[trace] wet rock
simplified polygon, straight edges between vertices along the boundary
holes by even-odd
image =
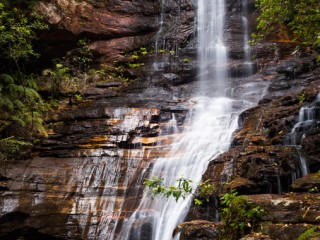
[[[313,173],[315,174],[309,174],[301,178],[294,180],[292,184],[291,185],[291,190],[295,192],[319,192],[320,190],[320,175],[317,173]]]
[[[287,193],[289,194],[279,195],[264,194],[260,195],[248,195],[249,200],[255,204],[261,207],[266,211],[266,215],[261,218],[265,221],[270,221],[273,223],[300,223],[319,224],[320,219],[319,221],[318,217],[320,213],[320,202],[319,198],[320,194],[311,194],[307,193],[299,194]]]
[[[183,240],[192,239],[196,239],[207,240],[216,239],[217,237],[217,231],[220,225],[220,223],[216,223],[207,221],[203,221],[199,220],[198,221],[186,222],[180,225],[175,229],[174,234],[174,235],[180,233],[180,237],[179,239]]]
[[[268,90],[271,91],[276,91],[288,89],[291,87],[289,83],[286,81],[274,81],[276,82],[272,82],[270,85]]]
[[[320,161],[320,151],[319,147],[320,143],[320,129],[319,124],[315,124],[313,128],[310,129],[305,135],[305,137],[302,142],[302,148],[309,160],[310,164],[309,168],[311,173],[317,173],[320,169],[319,163]]]
[[[223,192],[229,192],[233,189],[237,191],[240,195],[248,194],[252,194],[259,191],[259,188],[255,182],[254,184],[254,182],[244,178],[239,177],[234,179],[231,182],[223,186]]]
[[[296,77],[309,71],[311,66],[310,65],[310,59],[306,60],[308,59],[300,58],[302,59],[291,60],[285,61],[282,65],[277,67],[277,68],[274,70],[280,74],[284,74],[288,79],[292,79]]]
[[[168,80],[174,83],[175,82],[181,81],[180,80],[180,76],[176,75],[178,74],[170,73],[166,73],[162,75],[164,76],[163,77]]]
[[[82,93],[85,97],[89,99],[95,98],[99,98],[116,97],[118,94],[116,92],[110,89],[105,89],[105,87],[103,88],[99,87],[97,88],[88,88],[83,90]]]
[[[275,240],[275,238],[273,238],[268,235],[267,235],[260,233],[252,233],[248,235],[247,235],[239,240]]]
[[[115,87],[119,87],[123,84],[120,82],[102,82],[95,85],[97,86],[95,87],[100,88],[106,88]]]
[[[132,229],[131,229],[129,234],[128,239],[135,239],[148,240],[152,239],[152,227],[153,227],[151,218],[145,218],[147,219],[140,220],[136,220],[133,224]]]
[[[229,65],[229,70],[231,78],[232,77],[247,77],[253,75],[257,72],[257,67],[256,63],[252,62],[246,62],[248,63],[242,61],[239,63],[234,62],[233,64]]]
[[[319,230],[317,230],[317,226],[315,225],[303,223],[299,224],[295,224],[287,223],[286,224],[276,223],[267,222],[261,224],[260,228],[263,233],[265,233],[269,234],[272,239],[283,240],[288,240],[297,239],[306,231],[310,229],[316,229],[314,233],[307,236],[303,239],[312,239],[314,240],[319,239]],[[314,236],[314,238],[311,237]]]

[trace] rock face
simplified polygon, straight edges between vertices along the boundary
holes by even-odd
[[[19,162],[10,162],[0,173],[1,178],[0,211],[1,239],[16,239],[20,238],[33,239],[86,239],[107,238],[113,235],[115,221],[125,218],[130,213],[127,207],[126,212],[121,211],[127,192],[131,192],[138,201],[139,197],[132,193],[138,193],[144,179],[139,177],[142,170],[147,168],[155,157],[165,155],[167,144],[173,141],[173,137],[169,136],[170,128],[165,126],[167,112],[149,108],[116,108],[84,104],[84,105],[64,109],[50,115],[47,120],[52,126],[48,137],[38,149],[38,156],[31,160]]]
[[[156,39],[160,42],[166,42],[165,44],[161,44],[161,48],[172,49],[176,46],[186,43],[188,39],[193,32],[195,13],[195,7],[191,0],[186,0],[180,1],[174,0],[166,1],[162,4],[160,0],[152,1],[144,1],[140,0],[130,1],[117,0],[109,1],[81,1],[54,0],[50,1],[40,1],[38,6],[39,12],[43,15],[52,26],[52,30],[46,35],[42,37],[45,41],[53,41],[62,44],[71,44],[78,39],[87,38],[91,40],[90,48],[99,55],[97,61],[105,63],[111,63],[124,60],[126,53],[144,46],[154,43]]]
[[[116,82],[98,84],[83,91],[87,101],[70,103],[64,102],[58,110],[50,113],[46,120],[50,127],[49,136],[36,150],[34,159],[8,163],[0,171],[0,239],[107,239],[116,235],[122,220],[127,218],[137,206],[141,197],[143,180],[154,160],[160,156],[166,156],[168,145],[182,136],[173,133],[172,124],[175,119],[178,128],[182,128],[187,112],[193,107],[189,100],[193,91],[197,90],[197,79],[196,42],[190,37],[195,34],[194,23],[196,12],[194,1],[190,0],[79,1],[52,0],[39,2],[38,8],[51,24],[51,30],[43,35],[42,39],[48,55],[64,51],[73,46],[78,39],[87,38],[91,40],[90,47],[95,51],[98,63],[109,63],[126,60],[125,53],[146,45],[161,49],[178,49],[178,57],[165,50],[163,54],[143,56],[140,61],[146,64],[139,69],[131,69],[128,75],[138,77],[129,86]],[[204,178],[214,180],[221,191],[212,197],[234,188],[241,194],[250,194],[250,200],[269,211],[260,225],[262,234],[251,234],[243,239],[287,239],[293,239],[308,228],[319,223],[318,194],[305,193],[311,189],[316,192],[319,187],[318,175],[319,165],[319,130],[316,126],[306,133],[301,149],[306,155],[311,174],[296,180],[300,174],[297,150],[293,147],[284,145],[284,139],[296,122],[296,117],[301,107],[313,101],[320,90],[320,65],[311,58],[294,58],[282,60],[291,48],[284,48],[275,44],[259,45],[251,52],[257,59],[251,63],[249,75],[247,65],[243,63],[247,53],[243,46],[245,41],[242,31],[246,28],[249,34],[253,29],[256,12],[253,0],[248,0],[247,10],[240,0],[227,0],[228,14],[226,28],[230,62],[229,66],[232,89],[227,89],[234,98],[246,101],[260,97],[265,87],[269,85],[266,95],[257,106],[242,113],[239,121],[240,129],[235,133],[231,149],[210,162]],[[188,220],[207,219],[184,224],[177,229],[183,239],[213,239],[216,235],[217,224],[211,222],[215,216],[214,209],[209,204],[201,209],[192,208]],[[146,229],[144,237],[148,239],[150,233]],[[242,20],[245,15],[248,21],[247,26]],[[290,190],[298,193],[282,194]],[[140,222],[144,226],[148,230],[148,223]],[[249,89],[250,95],[242,96]]]

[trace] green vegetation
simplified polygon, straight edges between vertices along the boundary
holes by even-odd
[[[159,54],[162,54],[167,52],[167,50],[165,49],[160,49],[156,52]]]
[[[18,1],[3,1],[0,5],[0,107],[2,111],[0,119],[0,160],[5,160],[12,157],[19,157],[29,150],[33,146],[34,140],[46,134],[41,116],[43,111],[46,107],[37,91],[37,84],[34,75],[25,74],[25,64],[30,62],[39,55],[34,51],[32,43],[37,37],[36,32],[47,28],[47,25],[43,23],[39,17],[33,13],[26,11],[22,11],[19,7],[29,7],[32,2]]]
[[[300,104],[301,103],[305,102],[305,100],[306,98],[304,93],[303,93],[298,97],[299,99]]]
[[[297,240],[310,240],[314,239],[315,240],[320,238],[320,233],[318,227],[313,227],[307,230],[298,237]]]
[[[311,188],[307,191],[310,193],[318,193],[319,191],[318,187],[316,186]]]
[[[227,193],[220,197],[221,207],[219,208],[221,220],[224,224],[219,229],[219,233],[218,238],[222,240],[227,239],[236,240],[253,231],[256,223],[265,213],[265,212],[262,208],[251,203],[246,196],[238,196],[236,191],[232,190],[231,192]],[[211,197],[216,189],[211,185],[209,180],[206,181],[199,184],[197,196],[193,192],[194,186],[192,186],[193,181],[182,178],[177,180],[178,185],[165,187],[163,178],[155,177],[151,179],[144,180],[144,184],[149,187],[151,196],[161,195],[167,198],[172,196],[176,201],[181,198],[184,198],[191,194],[194,198],[195,205],[199,205],[203,204],[203,199],[207,202],[209,202]]]
[[[257,20],[258,24],[257,28],[259,33],[253,34],[254,39],[258,40],[273,37],[277,38],[281,41],[295,41],[305,46],[320,47],[320,4],[319,0],[307,0],[303,1],[297,0],[256,0],[257,5],[261,10],[261,14]]]
[[[221,220],[224,224],[219,231],[219,239],[229,239],[234,240],[239,239],[254,230],[255,224],[266,212],[259,206],[255,206],[250,202],[246,196],[238,196],[236,191],[232,191],[229,193],[227,193],[220,198],[222,204],[221,213]]]
[[[78,48],[68,51],[64,57],[60,59],[53,59],[54,67],[46,69],[42,71],[41,86],[42,89],[48,89],[52,97],[57,98],[67,92],[75,92],[80,90],[87,85],[88,71],[93,75],[97,74],[91,68],[93,60],[93,55],[92,51],[88,48],[88,41],[84,39],[80,39],[78,42]]]
[[[191,61],[191,59],[189,58],[184,58],[183,61],[185,63],[190,63]]]
[[[61,95],[62,90],[66,92],[72,92],[72,96],[76,100],[80,101],[84,98],[78,90],[86,84],[87,78],[86,73],[90,70],[93,59],[93,55],[91,51],[88,47],[88,41],[84,39],[79,40],[77,48],[66,53],[65,57],[53,61],[54,67],[42,71],[42,77],[32,72],[41,70],[33,67],[39,56],[34,47],[34,41],[37,40],[38,33],[48,28],[47,24],[32,9],[33,5],[38,1],[14,0],[5,0],[0,3],[0,107],[2,111],[0,118],[0,161],[4,161],[12,158],[28,158],[31,148],[47,135],[43,122],[43,114],[50,109],[51,104],[45,103],[39,93],[39,88],[44,92],[50,92],[44,96],[48,99],[58,99]]]
[[[215,189],[209,182],[209,180],[202,182],[198,185],[200,190],[197,196],[193,194],[193,189],[197,188],[197,185],[190,180],[182,178],[178,179],[177,182],[178,183],[176,186],[172,186],[164,187],[164,178],[155,177],[152,179],[148,179],[144,181],[144,184],[149,187],[151,196],[153,197],[157,195],[161,195],[167,198],[171,196],[177,201],[182,197],[183,199],[190,194],[194,196],[194,202],[197,206],[203,204],[203,199],[208,202],[210,197]]]
[[[144,66],[144,63],[128,63],[129,68],[133,69],[138,68]]]
[[[0,68],[0,71],[3,71],[13,63],[17,69],[15,70],[19,70],[26,61],[33,57],[37,57],[38,55],[34,50],[31,42],[37,38],[36,31],[46,29],[47,25],[42,21],[39,16],[34,13],[27,13],[18,8],[14,4],[14,2],[5,1],[0,4],[0,60],[2,64]]]
[[[131,80],[126,76],[125,71],[126,73],[126,68],[122,65],[121,64],[117,66],[103,64],[102,66],[101,64],[101,69],[99,70],[100,74],[107,76],[107,80],[115,81],[113,80],[116,80],[114,79],[119,80],[124,83],[127,83]]]
[[[139,60],[141,56],[146,56],[148,53],[147,48],[141,47],[139,50],[135,51],[132,53],[131,54],[131,61],[128,63],[127,64],[130,69],[140,68],[140,67],[144,66],[144,63],[142,63],[136,62]]]
[[[148,54],[147,48],[141,47],[139,50],[135,51],[131,54],[131,59],[134,61],[139,59],[141,57],[139,56],[144,56]]]

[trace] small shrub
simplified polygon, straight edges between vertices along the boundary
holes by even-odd
[[[144,63],[128,63],[128,66],[132,69],[139,68],[145,65],[144,64]]]
[[[185,63],[190,63],[191,61],[191,59],[189,58],[184,58],[183,61]]]
[[[253,230],[256,222],[262,217],[265,212],[261,207],[255,206],[250,202],[246,196],[238,196],[236,191],[232,191],[227,193],[220,198],[222,204],[221,215],[221,219],[224,224],[221,228],[219,232],[219,239],[225,239],[236,240],[240,238]]]
[[[305,102],[306,98],[304,93],[302,93],[299,97],[299,99],[300,103],[301,103]]]

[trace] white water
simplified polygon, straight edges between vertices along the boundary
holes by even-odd
[[[284,141],[285,144],[287,145],[296,147],[297,150],[299,155],[299,162],[302,175],[303,176],[307,175],[309,171],[308,168],[305,157],[303,155],[300,150],[302,142],[305,136],[305,132],[309,130],[314,124],[320,121],[320,95],[319,93],[315,101],[309,105],[305,106],[300,109],[297,123],[296,123],[291,131],[286,137]]]
[[[159,29],[156,35],[155,44],[155,51],[157,54],[159,50],[165,48],[165,39],[160,39],[160,37],[163,31],[164,21],[165,16],[164,9],[164,1],[166,0],[161,0],[160,13],[159,17],[156,19],[159,26]]]
[[[245,64],[249,67],[248,68],[247,72],[249,75],[253,72],[252,67],[252,63],[250,60],[251,52],[251,48],[249,44],[249,35],[248,16],[248,0],[242,0],[242,14],[241,19],[242,17],[242,22],[244,34],[243,33],[244,38],[244,42],[243,47]]]
[[[224,0],[217,0],[213,1],[203,0],[198,0],[198,48],[200,91],[198,94],[203,95],[211,94],[224,96],[225,82],[227,75],[227,49],[224,44],[224,37],[225,11],[225,5]]]

